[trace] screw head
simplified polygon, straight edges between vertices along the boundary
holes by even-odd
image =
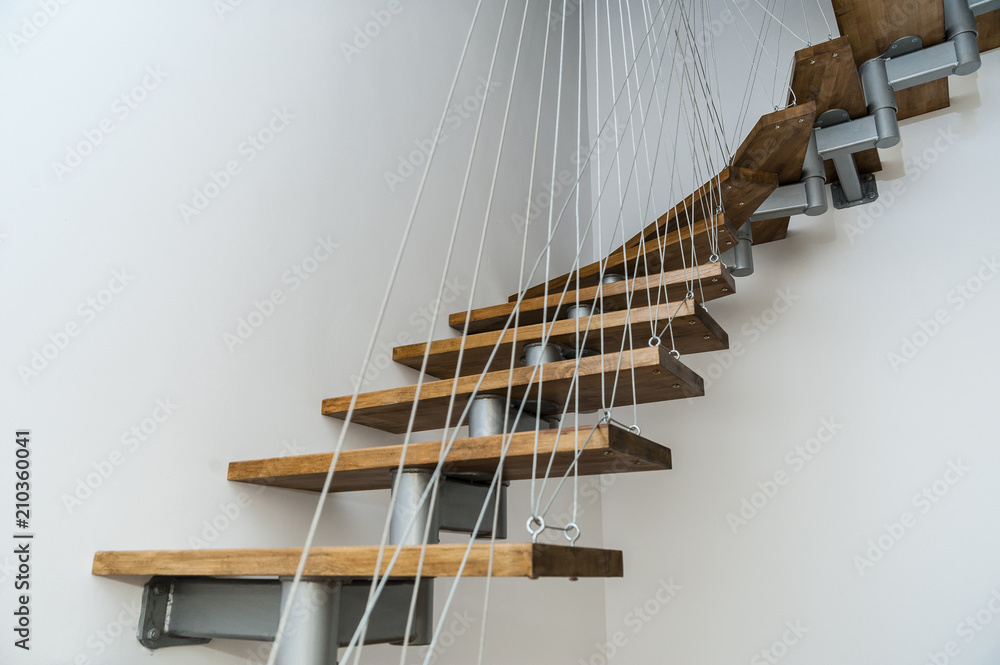
[[[811,60],[810,63],[811,64],[815,64],[816,61],[815,60]]]
[[[166,585],[162,584],[158,584],[153,587],[153,591],[154,595],[164,595],[167,590]]]
[[[146,634],[147,639],[154,641],[158,640],[161,636],[161,631],[157,628],[150,628]]]
[[[704,334],[703,339],[707,340],[711,338],[711,336],[709,335],[705,335]]]
[[[834,53],[833,52],[832,57],[838,57],[839,54],[838,53]]]
[[[726,242],[727,246],[729,246],[733,244],[732,241],[733,240],[730,240]]]
[[[730,290],[727,288],[722,288],[721,291],[722,293],[726,293]]]
[[[681,384],[677,383],[673,384],[672,383],[672,388],[676,389],[681,387]]]
[[[661,373],[661,370],[657,369],[653,369],[652,372],[652,374],[657,375]]]
[[[603,452],[604,457],[605,456],[610,456],[612,455],[612,451],[607,450]]]
[[[718,278],[712,278],[711,281],[712,283],[716,283],[718,282]]]
[[[777,129],[775,130],[780,129],[780,125],[775,125],[775,127],[773,128]]]
[[[873,200],[876,198],[876,194],[873,192],[872,192],[868,194],[868,198]]]
[[[689,320],[689,325],[695,325],[696,323],[696,321],[692,320],[690,322]]]

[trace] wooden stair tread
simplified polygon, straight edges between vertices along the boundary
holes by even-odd
[[[995,10],[976,17],[977,28],[979,33],[978,37],[978,41],[980,52],[983,53],[1000,47],[1000,10]]]
[[[681,202],[675,205],[623,245],[631,248],[646,240],[655,239],[658,233],[668,232],[684,225],[702,220],[715,214],[714,208],[719,198],[719,188],[725,212],[733,228],[739,229],[778,186],[776,174],[740,168],[725,168],[716,177],[703,185]]]
[[[560,478],[570,466],[578,450],[582,449],[576,466],[581,476],[671,469],[671,453],[669,449],[620,427],[605,425],[544,430],[537,433],[533,431],[504,435],[457,439],[453,442],[442,469],[446,476],[467,475],[494,476],[506,445],[502,478],[507,481],[531,479],[533,458],[537,465],[535,477],[544,478],[551,454],[555,450],[550,477]],[[333,452],[229,463],[228,480],[300,490],[320,491],[333,458]],[[330,487],[330,492],[339,492],[389,489],[403,451],[402,444],[341,451]],[[410,443],[406,452],[406,468],[435,469],[440,458],[441,441]]]
[[[682,269],[695,263],[690,255],[692,243],[699,264],[708,263],[711,254],[710,233],[714,223],[718,225],[718,245],[720,253],[734,246],[736,242],[736,229],[730,224],[726,215],[722,214],[712,219],[695,222],[692,227],[684,226],[669,232],[664,236],[633,247],[621,247],[612,252],[607,259],[584,266],[575,272],[562,275],[548,281],[548,290],[550,294],[554,291],[560,292],[567,282],[572,282],[570,289],[599,284],[602,266],[604,266],[604,274],[619,273],[632,277],[664,271]],[[544,296],[546,284],[542,283],[525,290],[525,298]],[[508,299],[514,301],[518,296],[514,294]]]
[[[294,576],[302,552],[302,548],[269,548],[265,549],[226,549],[139,551],[102,551],[95,554],[92,573],[99,576],[124,575],[214,576],[219,577],[264,576]],[[496,543],[494,547],[492,577],[621,577],[623,572],[621,551],[526,543]],[[376,546],[351,546],[347,547],[315,547],[311,549],[304,573],[308,577],[365,578],[374,575],[380,547]],[[425,578],[456,577],[467,548],[465,544],[428,544],[421,574]],[[474,544],[462,574],[466,577],[486,577],[489,571],[490,543]],[[394,578],[412,578],[416,576],[422,547],[405,546],[388,576]],[[384,573],[396,547],[387,547],[380,572]]]
[[[817,114],[815,102],[810,101],[764,115],[758,121],[735,153],[732,162],[733,166],[761,172],[777,173],[779,185],[799,182],[801,175],[801,169],[810,137]]]
[[[629,310],[606,312],[574,319],[561,319],[551,322],[526,325],[505,332],[491,331],[431,342],[425,373],[438,378],[455,377],[459,353],[464,349],[460,375],[478,374],[484,371],[510,368],[512,355],[517,366],[525,345],[540,342],[548,336],[548,342],[575,348],[579,339],[583,348],[600,353],[602,349],[607,352],[647,345],[654,322],[659,333],[673,315],[673,339],[676,349],[683,354],[723,350],[728,348],[728,335],[694,299],[645,307],[634,307]],[[419,343],[393,348],[393,360],[417,370],[421,369],[428,344]],[[631,340],[622,338],[629,337],[629,323],[631,327]]]
[[[860,78],[850,45],[847,37],[839,37],[795,52],[794,67],[790,86],[798,103],[815,100],[817,116],[831,109],[844,109],[852,120],[868,115]],[[882,166],[877,149],[873,148],[853,155],[859,173],[863,174],[881,171]],[[827,183],[838,179],[831,159],[826,161]]]
[[[852,49],[856,66],[885,53],[897,39],[913,35],[921,38],[925,47],[936,45],[944,41],[945,37],[943,5],[940,0],[915,0],[904,7],[892,0],[832,0],[840,32],[847,37]],[[949,107],[950,103],[948,79],[941,79],[896,92],[898,108],[897,118],[901,120]]]
[[[659,346],[583,358],[579,362],[579,376],[572,394],[570,390],[577,363],[576,359],[545,364],[537,373],[534,367],[517,367],[513,371],[499,370],[484,374],[426,382],[422,385],[413,427],[415,431],[438,429],[457,425],[466,404],[479,383],[478,394],[508,395],[508,388],[513,399],[537,399],[541,377],[541,399],[560,404],[560,413],[567,402],[575,406],[577,392],[581,412],[602,408],[602,384],[609,400],[618,373],[621,383],[611,406],[632,405],[631,381],[634,368],[637,402],[641,404],[703,395],[703,379],[672,357],[666,348]],[[408,386],[360,394],[351,422],[395,433],[406,432],[417,386]],[[322,414],[345,419],[351,402],[351,395],[323,400]],[[453,389],[457,393],[450,423],[446,423],[448,407]]]
[[[543,309],[545,321],[558,317],[558,313],[577,302],[584,303],[593,301],[600,297],[605,307],[618,309],[627,307],[630,292],[632,306],[646,305],[657,302],[657,289],[662,293],[660,301],[674,299],[685,291],[688,280],[696,285],[695,296],[701,303],[730,295],[735,292],[735,278],[718,262],[635,277],[604,285],[602,289],[597,285],[576,289],[568,288],[564,298],[561,289],[549,294],[547,300],[544,296],[525,298],[520,302],[519,323],[537,323],[543,320]],[[471,312],[469,332],[501,329],[517,306],[518,294],[513,294],[505,304],[476,309]],[[459,331],[463,330],[468,312],[458,312],[450,316],[448,325]]]

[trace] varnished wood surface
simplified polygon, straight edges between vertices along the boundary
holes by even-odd
[[[593,427],[567,428],[543,430],[536,435],[535,431],[522,432],[511,435],[455,439],[448,451],[442,470],[446,476],[493,476],[503,458],[502,479],[508,481],[531,479],[533,462],[536,477],[544,477],[551,459],[550,477],[560,478],[569,468],[578,451],[577,470],[580,475],[595,475],[671,469],[671,454],[669,449],[622,428],[606,424]],[[332,452],[229,463],[228,480],[299,490],[321,491],[333,456]],[[389,489],[403,453],[402,444],[341,451],[329,491],[339,492]],[[441,441],[410,443],[406,451],[405,468],[435,469],[439,461],[442,449]]]
[[[780,184],[788,184],[800,181],[801,169],[816,116],[816,102],[810,101],[773,112],[761,117],[733,156],[733,166],[758,171],[776,173]]]
[[[711,253],[711,238],[713,230],[717,224],[718,245],[720,253],[736,245],[736,231],[723,213],[710,220],[702,220],[690,226],[684,225],[660,238],[628,248],[623,246],[612,252],[606,260],[585,266],[576,273],[568,273],[552,279],[548,283],[549,292],[556,290],[560,292],[567,282],[572,282],[570,288],[579,288],[599,283],[601,274],[618,273],[636,276],[681,269],[687,266],[708,263]],[[545,284],[539,284],[524,291],[526,299],[545,295]],[[515,294],[509,300],[517,300]]]
[[[908,0],[904,3],[893,0],[833,0],[833,5],[841,34],[847,37],[857,66],[886,52],[897,39],[913,35],[921,38],[925,47],[941,43],[945,38],[943,5],[941,0]],[[898,108],[897,117],[901,120],[948,107],[950,103],[947,79],[941,79],[923,85],[896,92]]]
[[[533,324],[562,317],[568,308],[578,302],[585,303],[598,302],[604,311],[616,311],[630,307],[641,307],[682,298],[687,294],[687,281],[694,283],[694,298],[702,303],[730,295],[735,292],[735,278],[718,262],[690,268],[638,277],[609,284],[586,287],[576,290],[568,290],[564,298],[561,290],[548,296],[522,300],[519,306],[513,301],[498,305],[452,314],[449,318],[449,326],[462,332],[468,317],[470,333],[502,329],[515,310],[519,308],[518,325]]]
[[[1000,10],[996,10],[976,17],[977,28],[979,33],[978,37],[978,41],[980,52],[983,53],[994,49],[1000,47]]]
[[[787,235],[790,217],[785,217],[756,221],[752,223],[753,241],[753,245],[758,245],[785,239]]]
[[[841,37],[796,51],[791,86],[797,102],[815,101],[817,116],[831,109],[844,109],[851,119],[867,116],[867,111],[862,86],[848,38]],[[854,155],[855,162],[860,173],[871,173],[881,171],[882,167],[877,150],[873,148]],[[828,183],[838,180],[832,161],[828,160],[826,165]]]
[[[269,548],[265,549],[224,549],[141,551],[104,551],[95,553],[92,574],[102,576],[150,576],[154,575],[236,577],[252,576],[269,577],[294,575],[302,552],[301,548]],[[527,543],[497,543],[494,547],[492,577],[622,577],[623,571],[621,551]],[[349,547],[315,547],[310,550],[304,573],[308,577],[340,578],[363,578],[375,575],[379,546],[353,546]],[[467,549],[466,544],[437,544],[427,546],[422,568],[419,567],[422,547],[405,545],[388,576],[394,578],[414,578],[419,571],[426,578],[455,577],[458,573]],[[473,545],[462,575],[468,577],[486,577],[489,571],[491,545],[487,543]],[[385,574],[396,548],[387,547],[379,574]]]
[[[615,396],[613,406],[632,405],[631,384],[634,370],[637,403],[641,404],[704,395],[703,379],[670,355],[668,348],[661,346],[642,348],[620,354],[614,353],[584,358],[579,361],[579,377],[572,387],[578,361],[570,360],[545,364],[536,372],[534,367],[518,367],[512,371],[502,370],[480,375],[425,382],[421,388],[414,424],[415,431],[438,429],[457,424],[466,404],[479,384],[478,394],[507,395],[510,386],[512,398],[536,400],[540,391],[541,399],[558,403],[562,409],[567,403],[575,405],[578,392],[580,411],[589,411],[603,408],[602,385],[610,407],[612,391]],[[351,422],[395,433],[406,431],[416,393],[415,385],[360,394]],[[345,419],[351,400],[351,395],[323,400],[322,414]],[[448,406],[454,389],[456,397],[451,419],[447,422]],[[616,379],[621,383],[615,392]]]
[[[629,349],[633,343],[646,346],[652,329],[662,330],[672,317],[675,347],[682,355],[728,349],[728,336],[703,307],[693,300],[600,313],[590,316],[522,326],[516,329],[508,329],[505,334],[493,331],[435,341],[430,344],[430,353],[427,360],[426,373],[438,378],[450,378],[457,374],[466,375],[510,367],[512,358],[518,364],[526,344],[541,342],[548,335],[548,342],[572,348],[580,347],[596,352]],[[417,370],[421,368],[428,344],[420,343],[393,348],[393,360]],[[461,368],[457,368],[459,352],[463,350]]]

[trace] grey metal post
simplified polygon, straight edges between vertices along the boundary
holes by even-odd
[[[804,185],[806,204],[803,212],[809,216],[816,216],[824,214],[828,209],[825,181],[826,175],[824,162],[818,150],[815,130],[811,135],[802,169],[801,181]]]
[[[886,67],[886,60],[882,58],[875,58],[862,64],[859,69],[868,113],[874,117],[877,137],[875,148],[888,148],[900,143],[900,132],[897,117],[898,106],[894,90],[889,81],[889,77]],[[859,189],[857,198],[861,198]]]
[[[336,653],[339,643],[338,629],[342,582],[302,578],[299,584],[292,602],[288,621],[280,643],[275,661],[277,665],[328,665],[337,662]],[[281,603],[283,608],[291,595],[292,578],[281,578]]]
[[[943,0],[946,35],[947,39],[953,43],[957,57],[958,65],[953,72],[958,75],[966,75],[977,71],[981,66],[981,59],[977,41],[978,31],[973,10],[971,9],[969,0]]]
[[[420,500],[434,477],[431,469],[404,469],[398,480],[398,485],[394,483],[397,493],[390,522],[389,544],[394,545],[422,545],[424,541],[424,533],[430,523],[427,544],[439,543],[437,510],[430,511],[432,496],[429,494],[421,506]]]
[[[754,269],[752,254],[752,225],[748,220],[739,228],[737,245],[733,250],[733,257],[734,264],[729,270],[734,276],[743,277],[751,275]]]
[[[523,364],[528,366],[539,365],[563,360],[563,352],[561,346],[554,344],[533,343],[525,345],[524,350],[524,359]]]

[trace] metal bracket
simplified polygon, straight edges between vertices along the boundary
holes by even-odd
[[[878,199],[878,193],[877,182],[873,174],[865,174],[860,180],[862,196],[859,200],[850,200],[845,193],[839,181],[831,185],[831,191],[834,207],[837,209],[843,209],[871,203]]]
[[[289,580],[229,579],[202,577],[172,577],[156,576],[144,586],[137,638],[142,645],[152,650],[176,646],[204,644],[216,638],[262,641],[275,641],[284,595],[290,584]],[[304,580],[296,594],[296,602],[326,625],[316,626],[337,646],[347,646],[358,627],[367,605],[371,584],[370,580]],[[370,613],[364,644],[402,643],[415,582],[405,581],[388,581]],[[432,634],[433,580],[424,579],[417,593],[417,607],[409,637],[410,645],[429,645]],[[301,665],[336,665],[336,647],[326,649],[325,662],[302,663]],[[296,625],[286,633],[290,653],[294,649],[296,636],[306,632]],[[299,619],[295,616],[290,616],[292,625]]]

